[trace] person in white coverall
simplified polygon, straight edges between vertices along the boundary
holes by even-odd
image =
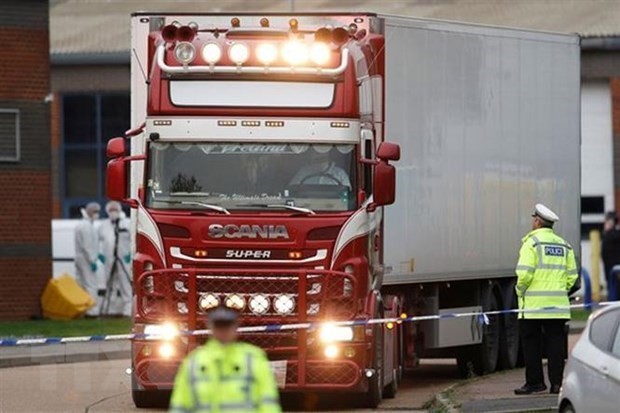
[[[105,207],[108,218],[102,222],[99,228],[99,238],[102,254],[105,258],[105,273],[106,285],[111,289],[106,292],[110,295],[104,300],[105,306],[102,310],[107,315],[116,315],[131,316],[132,306],[131,261],[130,222],[122,210],[120,203],[111,200]],[[117,258],[114,274],[112,274],[115,258]],[[118,243],[115,257],[114,252],[117,239]],[[112,284],[108,283],[112,276]]]
[[[100,261],[99,250],[99,241],[95,223],[99,218],[100,207],[97,203],[93,202],[88,204],[85,208],[81,210],[83,219],[75,228],[75,254],[76,280],[81,287],[88,292],[98,304],[87,311],[86,316],[97,316],[99,313],[99,307],[100,301],[98,295],[97,261]]]

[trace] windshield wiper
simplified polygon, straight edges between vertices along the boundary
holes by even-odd
[[[246,205],[239,204],[240,207],[245,206],[250,207],[267,208],[282,209],[286,209],[305,214],[312,215],[317,215],[312,209],[301,207],[293,206],[285,204],[244,204]]]
[[[217,205],[210,204],[194,201],[181,201],[180,204],[185,205],[193,205],[200,206],[205,208],[228,215],[232,214],[225,208]]]

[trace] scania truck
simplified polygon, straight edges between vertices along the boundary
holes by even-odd
[[[205,329],[208,310],[222,303],[240,310],[243,327],[257,327],[240,337],[266,350],[282,392],[358,392],[372,408],[396,393],[404,368],[413,368],[421,357],[453,357],[464,375],[515,367],[520,349],[515,315],[480,317],[482,311],[516,308],[514,268],[522,236],[528,231],[533,204],[543,202],[560,215],[557,231],[578,249],[580,171],[579,44],[577,36],[371,14],[238,14],[234,15],[135,13],[132,17],[131,82],[131,119],[136,128],[108,143],[107,191],[111,199],[121,200],[132,208],[134,243],[134,332],[139,335],[132,342],[132,390],[136,406],[151,406],[170,390],[180,361],[207,337],[181,332]],[[468,313],[472,316],[401,323],[366,323],[373,319]],[[281,330],[277,326],[299,323],[322,327]],[[337,321],[356,321],[353,326],[336,325]]]

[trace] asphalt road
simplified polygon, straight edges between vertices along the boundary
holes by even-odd
[[[0,369],[0,412],[140,412],[159,411],[136,409],[133,405],[130,392],[130,377],[126,372],[129,365],[129,360],[104,361],[7,368]],[[417,369],[406,377],[397,397],[383,402],[378,412],[401,411],[410,412],[420,408],[437,393],[458,379],[453,360],[434,360],[425,362]],[[358,412],[371,411],[354,407],[356,403],[355,398],[350,398],[317,396],[319,402],[317,406],[310,397],[302,405],[298,400],[286,401],[285,407],[291,412],[305,407],[312,410]]]

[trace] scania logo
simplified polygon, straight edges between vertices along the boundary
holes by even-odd
[[[226,225],[216,224],[211,224],[208,229],[209,237],[214,238],[249,238],[254,239],[258,238],[267,239],[276,239],[280,238],[288,240],[289,236],[287,229],[284,225],[238,225],[230,224]]]

